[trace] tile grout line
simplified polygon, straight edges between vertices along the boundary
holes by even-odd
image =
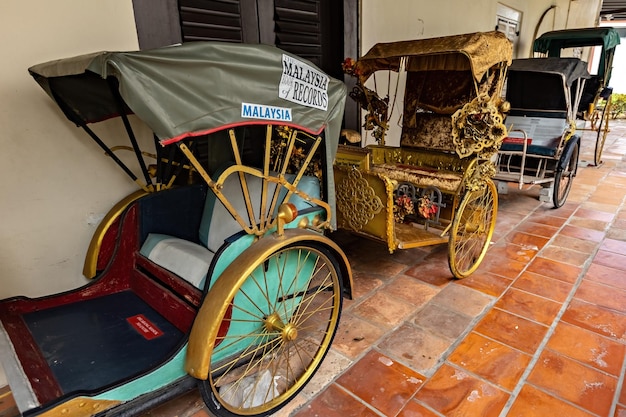
[[[530,266],[530,261],[519,273],[517,277],[509,281],[511,281],[504,291],[498,296],[492,296],[491,302],[487,304],[481,313],[474,317],[472,321],[458,338],[446,350],[434,366],[429,369],[430,373],[424,376],[429,379],[446,363],[449,356],[465,339],[475,328],[478,323],[491,311],[495,308],[495,304],[500,300],[505,292],[511,288],[518,277]],[[532,218],[533,213],[538,209],[544,205],[539,203],[535,208],[520,220],[517,224],[518,225]],[[557,230],[557,233],[562,230],[569,220],[580,206],[580,203],[577,208]],[[508,232],[501,236],[498,240],[506,242],[506,236],[515,232],[515,227]],[[513,397],[513,391],[511,391],[509,400],[503,409],[504,410]],[[546,244],[541,250],[536,253],[533,259],[535,259],[548,244]],[[470,288],[475,291],[482,293],[482,291]],[[552,241],[555,237],[553,236],[548,242]],[[489,383],[493,384],[492,382],[484,380]],[[419,392],[419,388],[415,395]],[[480,376],[479,379],[483,380]]]
[[[545,349],[547,342],[553,333],[555,328],[571,301],[578,288],[581,284],[587,272],[601,245],[601,240],[596,248],[593,252],[589,254],[589,258],[583,265],[581,269],[581,273],[577,279],[574,286],[567,297],[553,321],[533,358],[533,359],[522,376],[524,382],[518,382],[518,386],[514,387],[514,392],[517,388],[517,395],[526,381],[530,372],[529,367],[534,367],[540,355]],[[502,297],[502,293],[500,296],[493,297],[492,301],[486,305],[483,311],[478,315],[474,317],[472,321],[457,339],[446,351],[438,361],[438,362],[432,369],[438,369],[446,362],[446,358],[448,357],[454,346],[460,344],[464,339],[473,329],[478,321],[494,308],[495,303]],[[557,233],[562,230],[565,225],[569,222],[576,212],[585,203],[581,202],[571,214],[567,218],[566,222],[558,228]],[[379,351],[380,354],[388,355],[387,353],[383,353],[378,345],[379,344],[373,344],[370,348],[363,352],[359,357],[363,356],[364,354],[373,349]],[[517,224],[520,224],[529,219],[536,210],[543,205],[538,205]],[[385,339],[383,337],[401,326],[406,321],[401,322],[389,329],[379,339]],[[381,287],[373,290],[364,295],[365,298],[383,288],[390,285],[390,282],[385,282]],[[345,391],[349,393],[371,409],[373,406],[357,397],[345,388],[337,384],[339,386]],[[404,269],[395,275],[394,280],[400,276],[405,275],[410,266],[406,266]],[[507,286],[507,290],[513,287],[512,285],[519,276],[519,275]],[[349,311],[351,311],[362,302],[358,302],[350,307]],[[536,258],[548,245],[547,243],[540,251],[535,254]],[[358,315],[357,316],[371,324],[375,324],[365,318]],[[591,192],[584,197],[586,202],[590,198]],[[412,367],[403,363],[403,361],[395,359],[400,363],[412,369]],[[513,231],[511,230],[500,238],[503,239]],[[409,401],[413,400],[419,389],[413,395]],[[419,325],[411,324],[413,327],[422,328]],[[519,273],[521,274],[527,269],[528,265]],[[433,300],[431,300],[422,306],[423,308]],[[428,376],[424,375],[428,380],[432,375]],[[381,414],[377,409],[375,414]],[[358,359],[355,359],[353,363],[357,363]],[[421,402],[417,402],[423,406],[425,405]],[[603,239],[603,241],[606,237],[606,231]],[[425,284],[431,286],[433,284],[426,283]],[[474,290],[483,293],[480,290],[472,289]],[[505,408],[510,405],[506,403]],[[554,236],[549,240],[553,241]],[[512,402],[510,398],[508,402]],[[623,378],[623,372],[622,373],[622,380]],[[412,313],[416,314],[417,312]]]
[[[616,391],[609,412],[608,416],[614,416],[619,402],[621,392],[624,385],[624,381],[626,370],[626,360],[624,360],[622,364],[622,368],[618,380],[616,387]]]
[[[503,417],[507,415],[522,389],[544,350],[549,340],[553,335],[557,325],[561,322],[561,319],[573,299],[576,292],[582,283],[589,269],[601,246],[601,242],[606,238],[606,234],[610,227],[610,223],[605,229],[603,239],[600,241],[583,266],[579,275],[570,292],[567,296],[545,335],[520,378],[517,384],[511,392],[509,399],[498,416]],[[584,201],[580,202],[577,209],[568,217],[566,222],[559,228],[559,232],[567,225],[578,210],[588,201],[591,194],[588,194]],[[554,239],[555,234],[549,241],[535,256],[536,258]],[[613,171],[612,167],[601,179],[605,178]],[[617,206],[617,213],[622,205]],[[546,392],[542,388],[541,391]],[[583,409],[578,406],[579,409]]]
[[[449,356],[465,339],[475,328],[478,323],[491,311],[495,308],[495,304],[500,300],[505,292],[511,288],[518,277],[530,266],[530,261],[519,273],[517,277],[509,281],[511,281],[504,291],[498,296],[493,296],[491,302],[487,304],[481,313],[476,316],[461,335],[452,343],[433,367],[428,371],[432,371],[429,375],[425,375],[428,380],[446,363]],[[544,204],[538,204],[534,209],[520,220],[517,224],[518,225],[532,218],[532,214]],[[557,232],[561,231],[575,212],[580,207],[580,203],[577,208],[557,230]],[[500,237],[499,241],[505,241],[506,236],[515,232],[514,228]],[[513,397],[513,391],[511,391],[509,400],[503,409],[504,410]],[[543,248],[534,255],[534,260],[547,245],[547,243]],[[472,289],[475,291],[482,293],[480,290]],[[549,242],[554,239],[554,236],[548,241]],[[493,384],[492,382],[485,380],[488,383]],[[484,380],[479,375],[480,380]],[[419,392],[419,388],[415,395]],[[464,370],[468,372],[473,373],[467,370]]]
[[[622,364],[622,368],[616,386],[616,391],[614,395],[610,410],[608,415],[611,416],[615,415],[616,410],[619,403],[620,398],[622,389],[624,385],[624,382],[626,370],[626,358]],[[607,230],[610,230],[612,225],[614,224],[618,215],[622,208],[626,208],[626,196],[623,198],[614,218],[607,228]],[[607,238],[605,235],[605,239]]]

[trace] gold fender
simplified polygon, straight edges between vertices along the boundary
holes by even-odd
[[[129,195],[114,205],[104,217],[96,229],[90,242],[86,255],[83,268],[83,275],[89,279],[94,278],[96,274],[97,262],[101,245],[105,235],[111,226],[130,204],[146,195],[148,195],[150,192],[143,190],[138,190]]]
[[[76,397],[40,414],[41,417],[78,417],[91,416],[111,408],[121,403],[121,401],[109,400],[97,400],[86,397]]]
[[[256,261],[265,259],[275,252],[289,245],[300,242],[317,242],[327,247],[338,259],[343,275],[343,283],[349,297],[351,293],[352,283],[352,274],[347,258],[341,249],[332,241],[323,235],[309,230],[299,229],[287,229],[281,237],[275,234],[265,236],[240,254],[223,272],[209,291],[196,317],[190,334],[185,365],[186,372],[197,379],[205,380],[208,378],[210,361],[214,345],[221,323],[221,319],[224,315],[228,307],[227,301],[234,297],[237,290],[250,275],[257,266]]]

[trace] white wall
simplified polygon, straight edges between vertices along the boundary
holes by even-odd
[[[626,94],[626,37],[622,37],[620,45],[617,46],[613,61],[613,69],[610,81],[609,86],[613,87],[613,93]],[[612,26],[618,28],[622,28],[626,27],[626,20],[621,20],[617,21],[603,21],[601,26]]]
[[[385,0],[361,0],[361,55],[377,42],[387,42],[412,39],[419,39],[481,31],[489,31],[495,29],[498,0],[475,0],[470,2],[465,0],[410,0],[389,2]],[[502,0],[499,2],[522,13],[522,25],[520,31],[520,44],[517,59],[530,57],[532,41],[538,36],[547,31],[566,28],[595,26],[602,0]],[[386,145],[398,146],[400,131],[397,121],[400,116],[400,110],[396,108],[392,115]],[[375,143],[369,132],[363,132],[363,144]],[[545,16],[542,20],[541,15],[549,9]]]
[[[4,160],[0,165],[0,298],[21,294],[36,296],[69,289],[86,283],[81,273],[83,257],[95,226],[89,220],[99,216],[120,198],[136,187],[113,164],[86,135],[67,120],[52,101],[26,72],[29,66],[50,60],[101,50],[138,49],[131,0],[1,0],[0,5],[0,53],[3,58],[0,68],[0,146]],[[112,130],[107,126],[98,126],[98,131]]]
[[[100,215],[137,186],[121,174],[85,134],[69,122],[27,72],[29,66],[50,60],[101,50],[138,49],[131,0],[1,0],[0,5],[0,53],[2,64],[0,68],[0,146],[2,158],[0,167],[0,298],[18,295],[37,296],[70,289],[87,283],[81,273],[84,254],[95,226],[89,220]],[[109,123],[98,127],[99,132],[113,131]],[[7,384],[0,368],[0,386]]]
[[[613,93],[626,94],[626,72],[623,70],[626,69],[626,38],[621,38],[621,44],[617,46],[613,62],[613,70],[609,84],[609,86],[613,87]]]

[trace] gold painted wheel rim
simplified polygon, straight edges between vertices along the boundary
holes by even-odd
[[[497,191],[493,182],[488,180],[482,190],[471,191],[466,194],[460,204],[453,220],[448,251],[449,264],[451,271],[456,278],[465,278],[475,271],[483,260],[491,240],[495,227],[497,208]]]
[[[314,374],[328,350],[338,324],[341,307],[341,287],[339,274],[336,265],[325,251],[305,244],[279,250],[264,260],[257,261],[257,266],[247,279],[242,282],[228,308],[224,318],[231,328],[242,327],[242,331],[232,330],[216,339],[211,362],[208,382],[214,399],[229,412],[239,415],[254,415],[268,412],[280,407],[295,395]],[[231,350],[237,352],[225,354]]]

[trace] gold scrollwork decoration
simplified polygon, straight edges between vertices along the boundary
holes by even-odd
[[[356,231],[360,231],[376,214],[380,213],[384,206],[380,198],[376,195],[374,190],[362,176],[359,170],[355,169],[351,169],[346,178],[337,184],[336,195],[337,207],[343,217],[342,227]]]
[[[465,185],[469,191],[475,191],[483,189],[488,180],[494,177],[496,173],[496,168],[494,164],[489,161],[480,164],[473,168]]]
[[[503,122],[503,114],[510,107],[508,103],[499,99],[492,99],[488,94],[481,94],[458,110],[452,116],[452,138],[455,145],[457,154],[462,158],[475,154],[487,159],[496,152],[507,133],[507,129]]]

